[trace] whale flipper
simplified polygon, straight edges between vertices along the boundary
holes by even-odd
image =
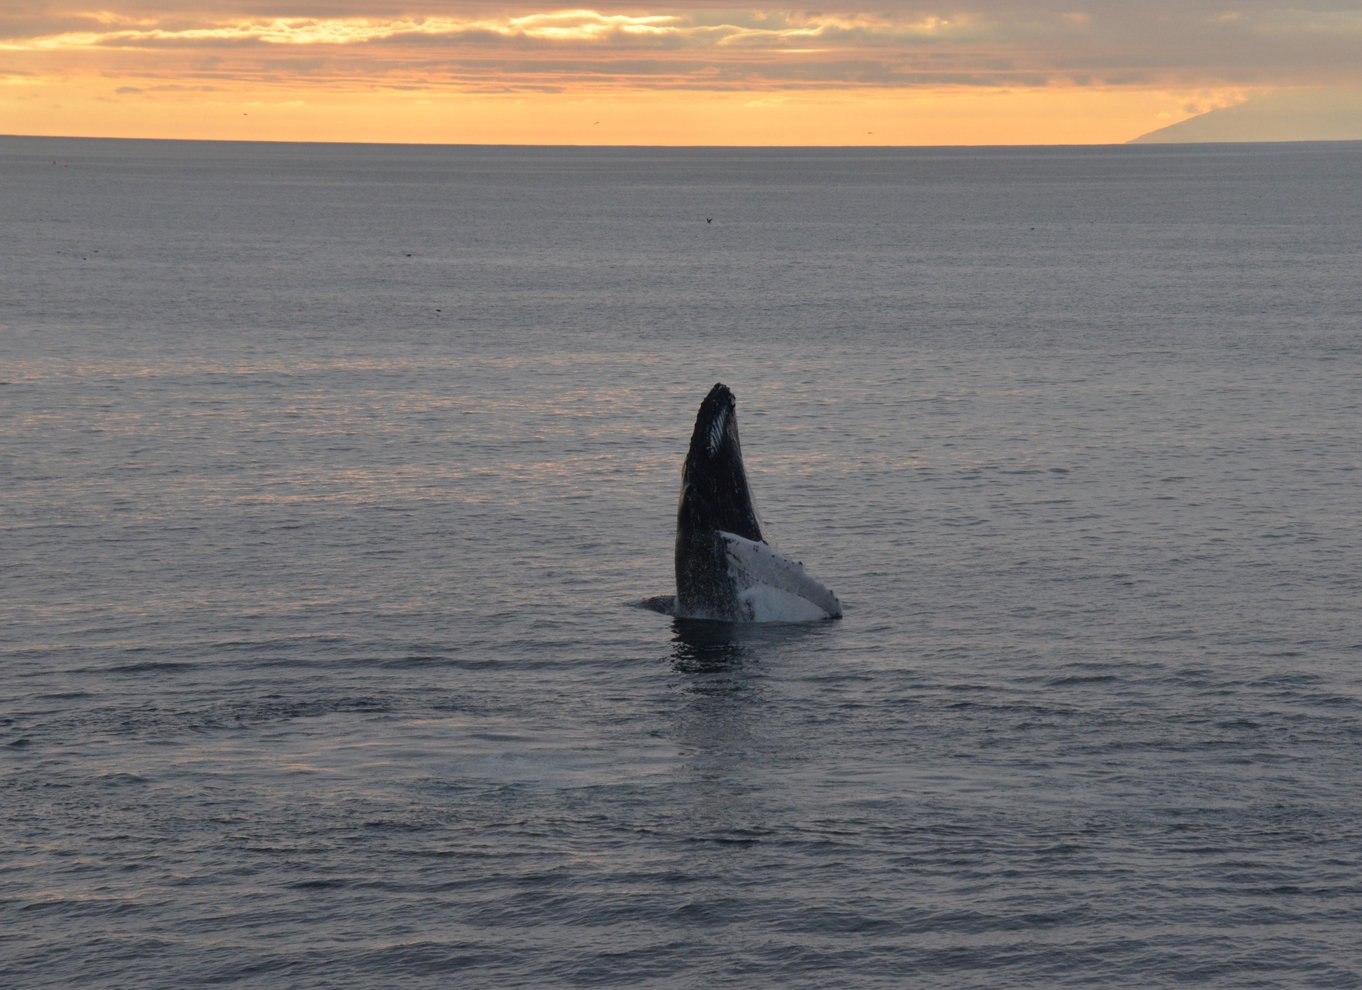
[[[749,540],[735,534],[719,532],[724,545],[730,573],[739,591],[738,598],[746,607],[748,621],[811,621],[841,617],[841,606],[835,595],[825,586],[806,572],[801,563],[783,555],[766,543]]]
[[[775,551],[762,537],[742,460],[733,393],[721,383],[714,386],[700,407],[683,471],[676,540],[677,614],[682,617],[734,621],[802,622],[841,617],[841,606],[831,591],[807,573],[799,563]]]

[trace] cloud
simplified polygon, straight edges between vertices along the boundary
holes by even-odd
[[[378,43],[463,45],[511,42],[531,47],[633,48],[641,45],[657,47],[781,49],[792,43],[862,47],[891,47],[925,41],[940,42],[948,38],[967,39],[975,30],[972,18],[947,19],[934,16],[905,22],[860,16],[742,13],[721,21],[688,18],[678,14],[607,14],[592,10],[567,10],[474,20],[432,16],[379,19],[368,17],[324,18],[283,17],[173,26],[143,19],[108,14],[63,20],[64,31],[25,38],[11,37],[6,47],[12,50],[76,51],[104,47],[148,48],[204,46],[226,44],[253,45],[342,46]]]
[[[910,0],[889,0],[872,14],[839,0],[812,13],[698,2],[643,8],[611,0],[586,10],[454,3],[321,0],[216,0],[205,5],[181,0],[117,0],[94,11],[65,0],[19,0],[0,15],[0,49],[10,59],[78,73],[84,65],[128,76],[130,85],[199,71],[206,57],[225,60],[213,70],[224,77],[268,81],[301,72],[302,81],[393,87],[420,85],[492,90],[674,88],[887,87],[1262,87],[1324,83],[1362,86],[1362,10],[1331,0],[1303,0],[1290,6],[1254,0],[1227,9],[1163,0],[1142,3],[968,0],[943,6]],[[299,70],[303,52],[311,68]]]
[[[192,93],[215,92],[219,91],[219,87],[208,85],[161,84],[149,86],[118,86],[114,91],[116,95],[142,95],[148,93]]]

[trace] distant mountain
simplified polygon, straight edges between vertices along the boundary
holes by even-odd
[[[1239,105],[1211,111],[1135,138],[1130,143],[1274,142],[1281,141],[1362,140],[1362,92],[1313,91],[1283,91],[1252,98]]]

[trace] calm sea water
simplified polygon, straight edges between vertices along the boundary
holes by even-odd
[[[1358,521],[1362,458],[1362,145],[900,151],[552,150],[90,142],[0,139],[0,982],[9,987],[1066,986],[1356,987],[1362,984],[1362,559]],[[679,469],[699,399],[720,379],[736,391],[748,470],[769,533],[841,596],[845,619],[808,627],[690,627],[638,605],[672,589],[671,546]]]

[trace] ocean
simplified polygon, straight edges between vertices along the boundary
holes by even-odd
[[[1358,516],[1362,461],[1362,144],[904,150],[480,148],[8,139],[0,144],[0,981],[14,988],[730,987],[1362,987],[1362,549]],[[839,594],[843,619],[807,625],[686,623],[643,606],[671,591],[679,473],[700,399],[719,380],[735,391],[747,470],[768,537]]]

